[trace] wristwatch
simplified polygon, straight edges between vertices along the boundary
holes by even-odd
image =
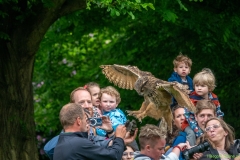
[[[112,129],[109,133],[108,131],[107,134],[112,134],[114,131],[113,127]]]

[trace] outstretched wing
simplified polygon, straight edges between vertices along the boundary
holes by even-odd
[[[134,85],[138,78],[142,77],[143,76],[151,76],[153,75],[149,72],[145,72],[138,69],[139,68],[135,66],[125,65],[119,65],[115,64],[113,65],[101,65],[100,68],[102,68],[102,72],[110,82],[114,83],[114,85],[124,89],[130,89],[130,90],[134,89]]]
[[[195,107],[193,103],[191,101],[187,93],[188,93],[189,90],[185,90],[187,89],[183,87],[185,86],[177,82],[167,82],[163,84],[157,84],[157,88],[161,88],[161,89],[163,88],[164,89],[172,95],[176,100],[180,106],[184,106],[184,107],[188,108],[189,111],[191,111],[195,112]]]

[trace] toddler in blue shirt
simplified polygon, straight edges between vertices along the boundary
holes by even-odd
[[[100,105],[104,116],[109,116],[110,119],[112,124],[112,125],[114,132],[119,124],[125,125],[127,119],[126,118],[125,114],[120,109],[116,109],[121,100],[119,92],[113,87],[111,86],[107,86],[109,87],[102,88],[100,91]],[[108,135],[107,134],[106,131],[103,130],[99,128],[96,128],[96,131],[97,135],[104,136]]]

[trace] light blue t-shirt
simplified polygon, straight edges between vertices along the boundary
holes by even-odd
[[[112,125],[112,126],[114,130],[115,131],[118,125],[121,124],[125,124],[127,120],[125,115],[122,110],[118,109],[113,109],[115,110],[112,110],[108,112],[104,112],[103,114],[104,116],[108,116],[110,118]],[[97,135],[102,136],[106,136],[106,131],[99,128],[96,128],[96,131]]]

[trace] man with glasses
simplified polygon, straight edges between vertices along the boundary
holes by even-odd
[[[119,125],[116,130],[115,135],[112,146],[106,148],[95,144],[88,139],[88,128],[89,126],[87,117],[83,109],[80,105],[74,103],[70,103],[64,106],[63,106],[60,112],[59,118],[65,132],[60,134],[58,142],[56,147],[55,147],[53,159],[56,160],[77,159],[86,160],[84,159],[93,160],[98,160],[115,159],[120,160],[125,149],[124,139],[126,143],[134,140],[137,132],[135,132],[134,136],[130,137],[127,139],[125,138],[126,132],[126,127],[122,125]]]

